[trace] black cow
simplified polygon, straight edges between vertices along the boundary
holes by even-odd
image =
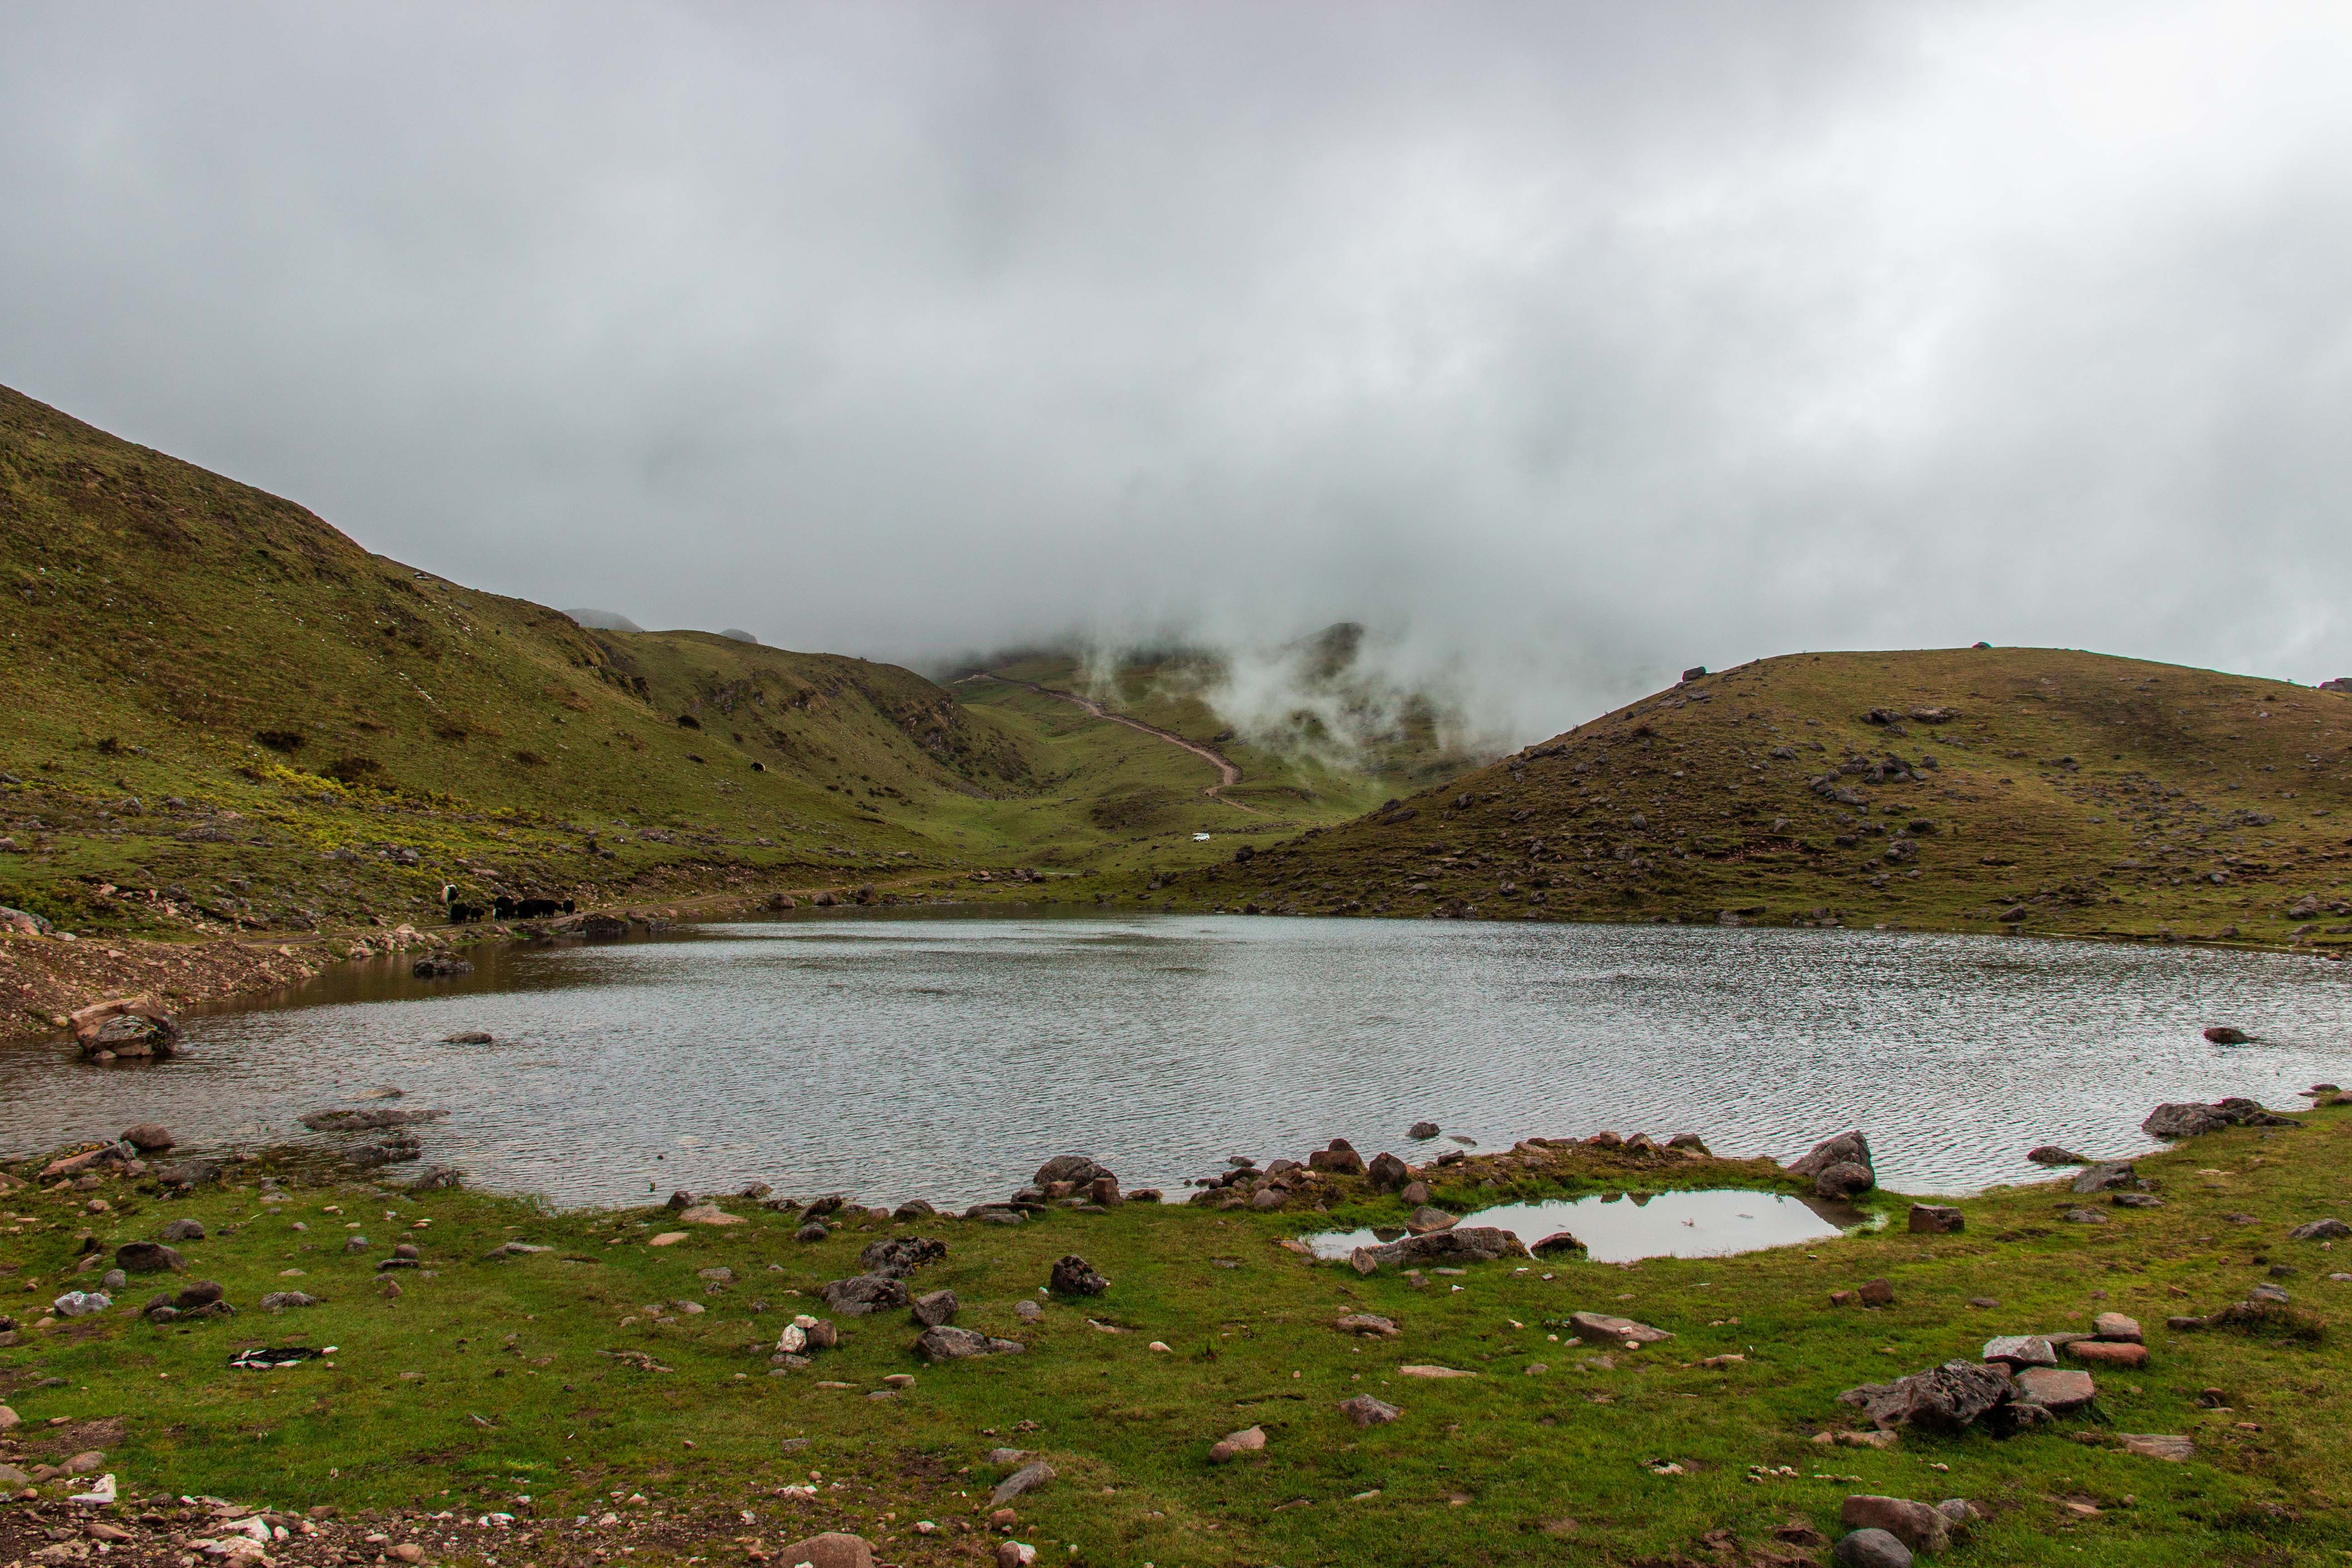
[[[456,886],[445,884],[440,892],[450,923],[469,923],[478,921],[485,916],[483,907],[458,900]]]
[[[515,899],[502,894],[495,900],[493,909],[497,919],[501,920],[546,918],[562,912],[570,912],[570,903],[551,899],[540,898]]]

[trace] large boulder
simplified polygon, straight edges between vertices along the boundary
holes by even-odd
[[[142,1122],[123,1130],[119,1141],[129,1143],[143,1153],[170,1149],[175,1144],[171,1132],[159,1123]]]
[[[1108,1288],[1110,1283],[1078,1255],[1071,1254],[1061,1258],[1052,1267],[1047,1286],[1051,1293],[1059,1296],[1091,1296],[1103,1294]]]
[[[83,1055],[89,1058],[167,1058],[178,1048],[185,1036],[173,1016],[140,997],[110,1000],[81,1008],[69,1016],[69,1023]]]
[[[1857,1130],[1822,1141],[1808,1154],[1784,1167],[1789,1174],[1801,1179],[1817,1178],[1832,1167],[1840,1165],[1855,1165],[1874,1175],[1874,1167],[1866,1137]]]
[[[1412,1180],[1412,1173],[1405,1162],[1391,1153],[1383,1152],[1375,1156],[1367,1168],[1367,1173],[1372,1185],[1381,1190],[1391,1191],[1401,1189]]]
[[[1033,1184],[1041,1188],[1052,1183],[1064,1182],[1083,1185],[1103,1176],[1114,1174],[1108,1169],[1089,1157],[1072,1154],[1053,1157],[1040,1167],[1033,1179]]]
[[[1871,1167],[1859,1163],[1843,1161],[1832,1163],[1814,1174],[1813,1181],[1817,1195],[1829,1200],[1845,1200],[1867,1194],[1874,1185],[1874,1173]]]
[[[843,1532],[829,1531],[782,1547],[781,1562],[795,1568],[805,1563],[806,1568],[876,1568],[872,1547],[861,1537]]]
[[[1890,1383],[1861,1385],[1839,1394],[1839,1402],[1863,1410],[1880,1430],[1890,1430],[1900,1425],[1915,1425],[1930,1431],[1956,1433],[2011,1404],[2016,1391],[2006,1366],[1955,1361]]]
[[[1497,1227],[1456,1227],[1412,1236],[1379,1247],[1358,1249],[1376,1266],[1439,1265],[1492,1261],[1507,1257],[1528,1256],[1526,1247],[1512,1232]]]
[[[1845,1498],[1841,1508],[1841,1523],[1849,1530],[1877,1529],[1895,1536],[1915,1553],[1938,1553],[1949,1545],[1949,1520],[1934,1506],[1910,1500],[1877,1495],[1855,1495]]]
[[[1361,1157],[1345,1139],[1334,1139],[1326,1149],[1311,1152],[1307,1162],[1311,1169],[1341,1175],[1363,1175],[1368,1168]]]
[[[933,1363],[988,1355],[992,1352],[992,1342],[988,1336],[971,1330],[940,1322],[926,1328],[914,1343],[914,1352],[923,1361]]]
[[[917,1323],[926,1328],[938,1327],[950,1322],[960,1310],[960,1301],[952,1289],[940,1289],[917,1297],[911,1302],[911,1316]]]
[[[2221,1131],[2233,1124],[2231,1120],[2210,1105],[2199,1103],[2165,1103],[2158,1106],[2142,1122],[2142,1130],[2151,1138],[2169,1142]]]
[[[131,1242],[119,1247],[115,1255],[116,1266],[127,1273],[137,1274],[154,1273],[184,1270],[186,1266],[184,1258],[176,1249],[158,1242]]]

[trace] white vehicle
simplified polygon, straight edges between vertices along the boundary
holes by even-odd
[[[1192,836],[1195,842],[1205,842],[1211,840],[1211,834],[1205,832],[1197,832]]]

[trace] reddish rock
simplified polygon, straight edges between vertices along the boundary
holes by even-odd
[[[2144,1367],[2148,1358],[2148,1352],[2143,1344],[2096,1340],[2080,1340],[2064,1346],[2065,1353],[2074,1359],[2097,1364],[2133,1368]]]

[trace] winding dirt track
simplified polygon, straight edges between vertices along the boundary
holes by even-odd
[[[1108,710],[1102,704],[1076,693],[982,671],[978,678],[1026,689],[1034,692],[1076,705],[1097,718],[1127,726],[1195,754],[1215,766],[1221,775],[1218,783],[1203,789],[1203,795],[1233,808],[1254,815],[1260,815],[1257,809],[1223,796],[1221,791],[1240,782],[1243,771],[1214,748],[1128,716]]]

